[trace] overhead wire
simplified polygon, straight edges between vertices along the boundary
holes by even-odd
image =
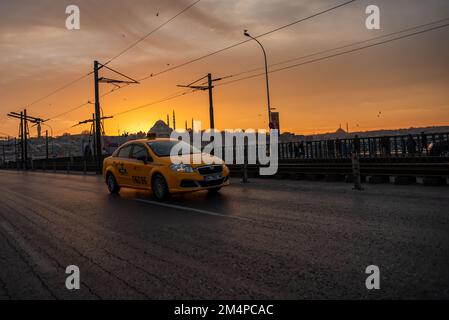
[[[355,52],[381,45],[393,42],[399,40],[412,37],[418,35],[428,32],[444,28],[449,26],[449,23],[437,26],[400,36],[394,38],[360,47],[326,56],[296,64],[285,67],[280,68],[269,71],[269,73],[273,73],[282,71],[308,64],[314,63],[328,59]],[[115,114],[114,116],[118,116],[156,104],[180,97],[190,93],[198,91],[194,89],[193,90],[189,90],[180,94],[172,95],[157,101],[152,102],[128,109]],[[266,72],[262,73],[217,84],[215,87],[225,86],[233,83],[246,80],[264,75]],[[413,27],[397,32],[388,35],[402,33],[407,30],[412,30],[418,27]],[[449,18],[438,21],[439,22],[449,20]],[[431,23],[420,26],[425,26],[430,25],[435,23]],[[232,76],[233,75],[228,76],[222,78],[228,78]],[[369,40],[372,41],[373,39]]]
[[[187,11],[193,7],[202,0],[196,0],[195,2],[189,5],[161,24],[146,34],[142,37],[141,37],[119,53],[108,60],[104,65],[106,65],[124,54],[139,43],[145,40],[151,35]],[[30,103],[26,104],[27,108],[40,102],[67,88],[80,81],[94,73],[91,70],[90,72],[79,77],[71,81],[35,100]]]
[[[190,60],[155,73],[145,76],[137,81],[143,81],[175,70],[193,63],[207,58],[217,54],[223,52],[241,45],[253,40],[251,39],[246,39],[231,45]],[[300,23],[324,14],[348,5],[358,0],[351,0],[340,4],[324,10],[318,12],[309,16],[302,18],[281,26],[258,35],[253,37],[257,39],[273,33]]]
[[[177,69],[190,64],[198,61],[233,48],[248,42],[252,39],[247,39],[226,47],[178,65],[154,74],[142,78],[137,80],[137,81],[141,82],[154,77]],[[314,14],[294,21],[287,24],[268,31],[254,37],[257,38],[262,37],[310,19],[337,9],[350,4],[358,0],[350,0],[327,9],[321,11]],[[157,28],[153,30],[146,35],[142,37],[134,43],[120,53],[109,60],[105,65],[117,58],[142,41],[150,35],[189,9],[195,5],[200,1],[196,1],[168,20]],[[83,106],[87,104],[83,104],[72,108],[59,116],[64,115],[76,110]],[[115,88],[105,95],[108,95],[125,87],[128,85],[125,85],[118,88]],[[202,78],[196,81],[202,80]]]

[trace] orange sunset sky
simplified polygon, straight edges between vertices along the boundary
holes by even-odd
[[[350,130],[388,129],[449,124],[449,27],[376,47],[275,73],[270,75],[272,104],[280,113],[281,130],[300,134],[308,134],[333,131],[349,122]],[[60,0],[0,0],[0,135],[18,135],[17,121],[6,117],[6,113],[19,110],[57,88],[91,71],[94,58],[104,63],[135,41],[173,16],[195,0],[132,0]],[[243,30],[248,29],[255,36],[346,1],[300,0],[203,0],[108,65],[131,77],[138,79],[244,40]],[[394,0],[360,1],[260,38],[266,49],[271,64],[413,27],[449,17],[449,2],[445,0]],[[189,83],[211,72],[214,77],[224,77],[263,66],[262,52],[255,42],[251,41],[226,51],[122,89],[101,99],[104,115],[111,115],[185,91],[175,85]],[[267,112],[264,76],[214,88],[215,122],[217,128],[267,128]],[[114,117],[106,122],[106,133],[147,131],[158,118],[164,120],[175,109],[178,127],[183,127],[186,120],[190,123],[192,117],[208,125],[208,94],[201,91]],[[29,115],[53,119],[48,122],[55,134],[74,133],[89,129],[89,125],[68,128],[77,122],[91,117],[94,105],[87,105],[60,117],[55,116],[93,99],[93,77],[89,76],[52,96],[28,107]],[[65,27],[65,7],[76,3],[81,9],[81,30],[68,31]],[[365,8],[373,3],[381,9],[381,30],[367,30],[365,26]],[[108,84],[101,84],[102,95],[114,87]],[[101,76],[118,77],[102,69]],[[238,77],[221,80],[222,84]],[[311,58],[295,61],[300,63]]]

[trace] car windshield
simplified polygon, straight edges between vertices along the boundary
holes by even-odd
[[[179,156],[185,150],[189,150],[190,155],[191,154],[195,154],[200,153],[202,152],[198,149],[187,143],[183,141],[170,140],[168,141],[158,141],[148,142],[147,144],[158,157],[166,157],[170,156],[171,151],[174,146],[178,146],[177,147],[179,151]]]

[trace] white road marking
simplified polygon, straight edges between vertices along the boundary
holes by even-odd
[[[183,206],[172,204],[161,202],[142,199],[135,199],[135,201],[137,201],[154,205],[162,206],[181,210],[189,211],[197,213],[209,215],[235,219],[243,220],[247,221],[251,221],[251,219],[246,218],[238,216],[227,215],[215,212],[199,209]]]

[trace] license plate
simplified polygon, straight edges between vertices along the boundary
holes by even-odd
[[[207,181],[217,180],[221,178],[221,175],[219,174],[214,174],[216,175],[211,175],[205,176],[204,180]]]

